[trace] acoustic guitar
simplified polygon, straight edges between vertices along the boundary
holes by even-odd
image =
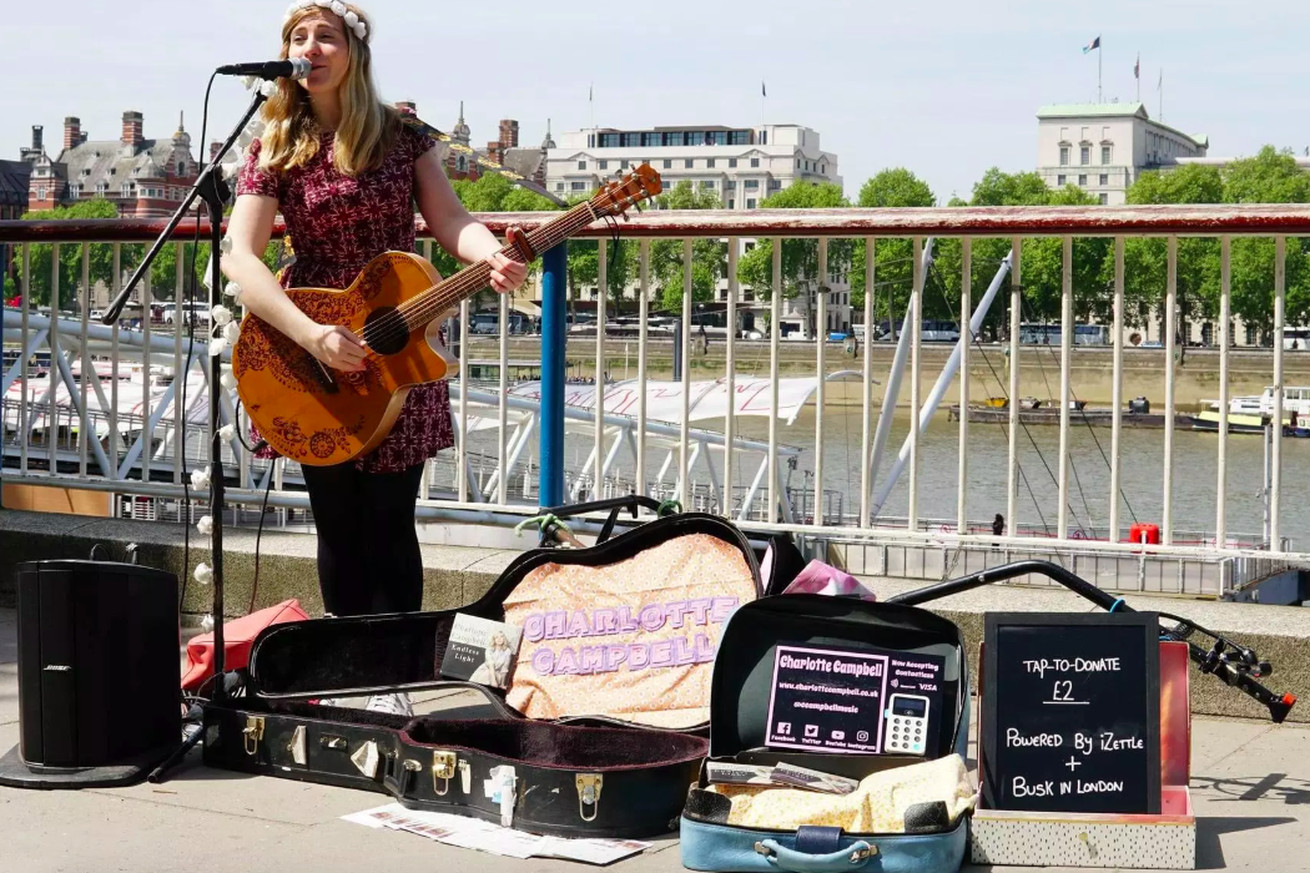
[[[439,342],[438,324],[463,300],[488,287],[490,267],[484,262],[470,265],[444,280],[429,261],[413,253],[392,251],[373,258],[348,289],[295,288],[285,291],[294,304],[317,323],[345,326],[359,336],[368,349],[363,371],[347,372],[328,368],[302,347],[258,317],[247,313],[232,355],[239,397],[263,439],[281,455],[305,465],[322,466],[344,463],[372,450],[388,435],[411,387],[444,379],[457,371],[457,362]],[[612,218],[661,191],[661,177],[646,163],[620,179],[602,186],[594,196],[528,233],[513,233],[501,253],[526,263],[600,219]]]

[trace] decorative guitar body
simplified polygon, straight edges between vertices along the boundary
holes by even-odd
[[[458,366],[438,341],[439,318],[433,318],[424,330],[393,331],[391,348],[371,348],[363,371],[347,372],[327,368],[303,348],[255,315],[247,315],[233,353],[233,367],[242,403],[265,441],[282,455],[305,465],[339,464],[366,453],[383,441],[401,410],[410,387],[447,378]],[[305,288],[286,290],[295,305],[317,323],[341,325],[362,337],[368,335],[368,323],[384,325],[397,314],[401,305],[427,291],[442,279],[434,267],[420,255],[391,251],[373,258],[347,290]]]
[[[413,253],[386,252],[371,260],[347,290],[295,288],[285,291],[294,304],[317,323],[345,326],[362,339],[369,351],[362,371],[346,372],[326,367],[306,350],[254,314],[246,314],[232,356],[239,397],[263,439],[280,454],[303,465],[322,466],[344,463],[370,451],[386,438],[413,386],[445,379],[458,367],[438,341],[439,321],[462,301],[488,286],[490,269],[485,262],[468,266],[445,281],[428,261]],[[605,185],[591,198],[526,234],[515,233],[501,253],[526,263],[601,218],[611,218],[662,189],[658,173],[644,164],[620,180]]]

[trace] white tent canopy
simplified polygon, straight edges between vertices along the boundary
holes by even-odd
[[[570,383],[564,387],[564,406],[595,413],[597,405],[597,389],[603,388],[605,414],[636,417],[642,390],[642,382],[634,379],[609,383],[603,386]],[[726,417],[729,408],[728,379],[721,378],[713,381],[691,381],[688,420],[701,420]],[[645,386],[647,417],[654,421],[681,422],[683,407],[683,382],[646,380]],[[769,378],[739,377],[734,380],[733,409],[736,416],[770,416],[772,407],[772,382]],[[815,377],[778,378],[778,417],[791,424],[817,389],[818,381]],[[541,381],[518,383],[508,395],[541,402]],[[861,378],[862,374],[851,369],[828,374],[827,380]]]

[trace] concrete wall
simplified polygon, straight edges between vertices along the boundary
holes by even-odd
[[[109,560],[122,560],[128,543],[137,543],[140,563],[181,574],[184,564],[184,529],[178,525],[98,519],[0,509],[0,606],[13,606],[15,566],[23,561],[87,557],[93,544],[104,543]],[[1127,598],[1134,609],[1172,611],[1250,646],[1278,669],[1268,684],[1276,690],[1310,698],[1310,609],[1222,603],[1207,599],[1140,595]],[[426,575],[425,610],[452,608],[476,600],[532,541],[526,539],[522,550],[487,549],[458,546],[423,546]],[[1061,589],[990,585],[934,602],[926,607],[956,622],[964,633],[975,677],[984,613],[991,611],[1089,611],[1088,601]],[[312,615],[321,614],[316,581],[314,536],[265,531],[260,549],[258,594],[254,606],[260,608],[294,597]],[[254,571],[254,531],[225,531],[225,612],[230,618],[244,614],[250,604]],[[1197,714],[1267,718],[1267,713],[1246,695],[1192,670],[1191,705]],[[212,589],[189,581],[182,611],[191,618],[208,613]],[[924,581],[866,577],[865,582],[882,598],[925,586]],[[189,566],[208,558],[208,552],[192,539]],[[1291,721],[1310,721],[1310,708],[1293,710]]]

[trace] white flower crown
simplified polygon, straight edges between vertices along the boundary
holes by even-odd
[[[312,7],[319,7],[330,11],[334,14],[343,19],[347,27],[351,29],[359,40],[367,40],[368,28],[366,22],[355,11],[348,9],[342,0],[296,0],[287,9],[284,20],[288,20],[298,11]]]

